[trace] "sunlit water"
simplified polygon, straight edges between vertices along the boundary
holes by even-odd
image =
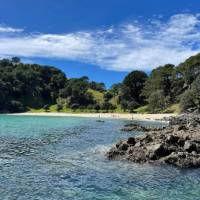
[[[131,134],[120,132],[120,129],[126,122],[122,120],[106,120],[105,123],[99,123],[93,118],[52,117],[4,116],[0,116],[0,200],[60,200],[67,199],[80,200],[114,200],[173,199],[189,199],[193,200],[200,199],[200,169],[181,170],[171,166],[157,166],[136,164],[124,161],[110,161],[106,159],[105,152],[117,141],[121,138],[127,138]]]

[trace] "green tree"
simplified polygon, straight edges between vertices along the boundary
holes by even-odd
[[[139,105],[144,103],[144,95],[143,97],[142,92],[144,85],[145,82],[147,78],[147,74],[141,71],[134,71],[130,73],[125,77],[125,78],[122,85],[120,87],[120,92],[119,97],[120,103],[122,107],[124,110],[128,109],[128,105],[133,103],[130,102],[135,102],[135,105]]]
[[[166,107],[166,101],[164,93],[162,90],[158,90],[154,92],[149,96],[148,101],[148,105],[150,112],[156,113],[161,111],[165,109]]]
[[[161,67],[159,67],[153,70],[152,72],[145,83],[145,85],[142,94],[148,99],[152,93],[158,90],[162,90],[165,96],[169,96],[171,99],[172,95],[172,89],[173,81],[175,77],[176,73],[175,72],[174,65],[168,64]]]
[[[195,99],[195,94],[193,90],[191,89],[186,90],[181,96],[181,99],[180,104],[182,112],[183,111],[187,111],[187,110],[192,108],[192,109],[196,108]]]

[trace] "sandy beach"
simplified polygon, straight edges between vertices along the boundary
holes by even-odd
[[[134,120],[161,120],[166,117],[175,116],[175,114],[133,114],[111,113],[66,113],[48,112],[44,112],[40,113],[21,113],[11,114],[9,115],[14,115],[31,116],[48,116],[65,117],[85,117],[102,118],[121,119]]]

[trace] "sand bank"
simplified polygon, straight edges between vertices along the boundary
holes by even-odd
[[[29,113],[24,113],[10,114],[13,115],[32,116],[48,116],[65,117],[85,117],[102,118],[106,118],[119,119],[136,120],[161,120],[166,117],[175,116],[175,114],[132,114],[110,113],[63,113],[49,112],[35,113],[31,113],[27,112]]]

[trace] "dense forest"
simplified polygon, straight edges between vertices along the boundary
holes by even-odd
[[[134,71],[128,74],[121,83],[114,84],[111,88],[107,89],[104,84],[90,81],[88,77],[84,76],[80,78],[67,78],[65,74],[60,70],[54,67],[48,66],[43,66],[36,64],[23,64],[17,56],[10,59],[4,59],[0,60],[0,113],[21,112],[32,110],[37,110],[50,111],[53,109],[56,111],[73,111],[102,112],[148,112],[152,113],[165,112],[173,112],[177,110],[184,112],[192,112],[200,110],[200,54],[189,58],[185,61],[177,66],[170,64],[166,64],[155,69],[148,75],[142,71]]]

